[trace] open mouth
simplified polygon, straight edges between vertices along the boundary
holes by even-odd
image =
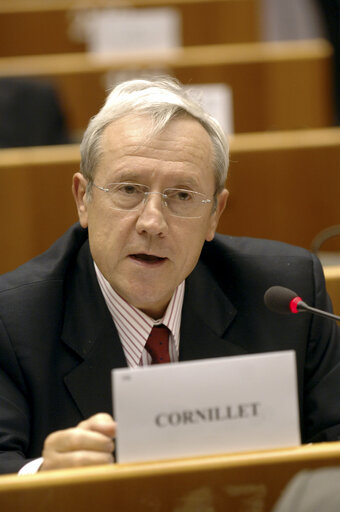
[[[163,261],[165,261],[166,258],[160,257],[154,255],[142,254],[144,253],[140,254],[132,254],[130,257],[136,260],[141,262],[152,263],[159,263]]]

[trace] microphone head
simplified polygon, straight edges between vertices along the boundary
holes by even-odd
[[[264,302],[267,307],[272,311],[278,313],[284,314],[288,314],[293,312],[291,305],[292,301],[298,296],[295,292],[287,288],[280,286],[272,286],[265,292],[264,297]]]

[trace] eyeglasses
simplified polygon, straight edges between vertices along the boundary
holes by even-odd
[[[190,218],[200,218],[203,214],[206,205],[212,203],[212,200],[208,198],[203,194],[191,190],[172,188],[168,188],[161,192],[151,192],[150,187],[141,184],[131,183],[109,183],[106,187],[102,187],[93,183],[96,188],[108,194],[113,209],[124,211],[133,211],[137,210],[143,205],[145,205],[148,199],[151,194],[160,194],[162,201],[162,205],[168,209],[169,214],[179,217]]]

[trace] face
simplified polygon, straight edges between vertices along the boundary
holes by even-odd
[[[201,218],[184,218],[171,216],[163,205],[159,194],[151,194],[146,203],[136,211],[121,211],[112,209],[109,195],[93,186],[90,199],[86,194],[87,180],[78,172],[73,178],[73,189],[81,225],[88,228],[91,253],[98,267],[115,291],[127,301],[155,319],[162,316],[176,287],[190,274],[197,262],[205,240],[209,241],[213,238],[219,217],[225,207],[227,196],[226,189],[219,195],[216,211],[207,203]],[[102,153],[93,182],[102,187],[114,182],[131,182],[147,185],[154,191],[161,192],[168,187],[194,190],[212,198],[215,187],[212,144],[207,132],[196,120],[187,117],[172,120],[162,132],[152,137],[145,137],[150,121],[147,117],[127,116],[110,124],[103,133]]]

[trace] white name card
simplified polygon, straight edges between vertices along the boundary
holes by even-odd
[[[131,8],[125,9],[114,9],[95,10],[88,12],[81,19],[83,23],[83,29],[87,43],[88,51],[93,52],[105,52],[116,51],[157,49],[157,50],[173,48],[181,45],[181,18],[179,12],[175,9],[168,7],[136,9]]]
[[[124,463],[207,455],[232,452],[279,448],[300,445],[300,438],[295,353],[291,351],[279,352],[158,365],[130,369],[116,369],[112,371],[114,406],[114,415],[118,425],[116,453],[118,462]]]
[[[220,124],[225,134],[232,134],[234,131],[234,123],[233,106],[232,91],[230,87],[222,83],[213,83],[209,84],[192,84],[185,86],[193,96],[197,98],[208,113],[214,117]]]

